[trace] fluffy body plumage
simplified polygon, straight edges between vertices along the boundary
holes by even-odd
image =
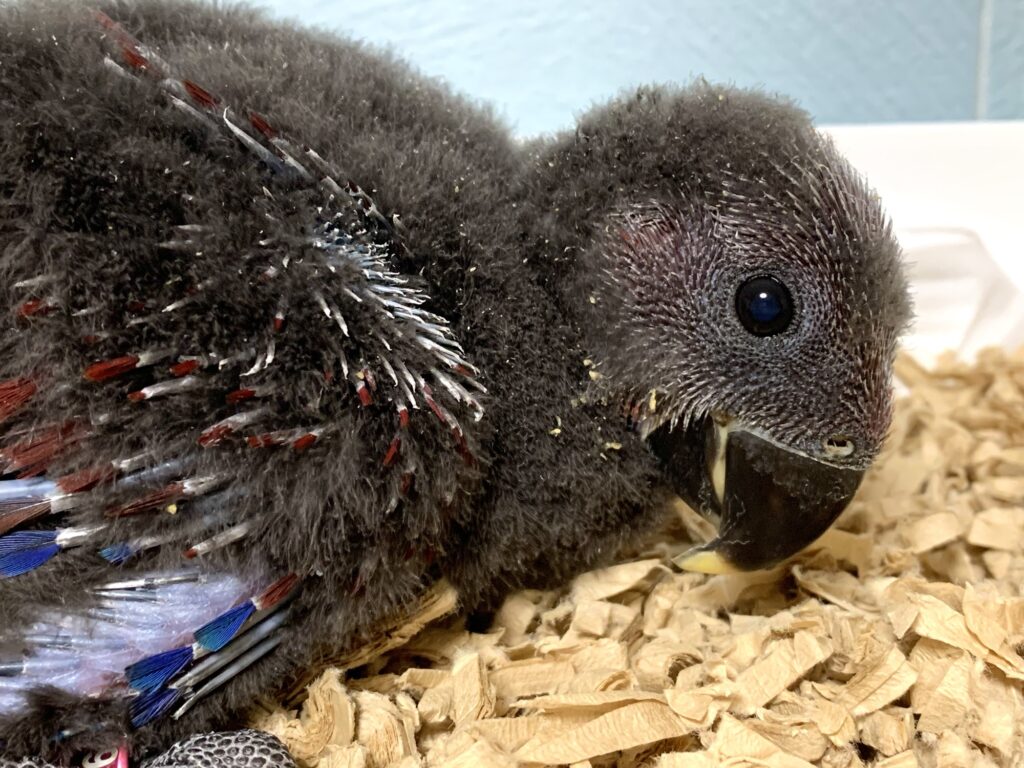
[[[37,661],[57,618],[114,624],[137,598],[166,606],[178,623],[143,655],[118,646],[117,664],[86,690],[65,683],[6,687],[0,729],[10,753],[71,752],[129,737],[140,749],[235,720],[250,702],[311,667],[326,648],[356,644],[443,576],[459,587],[467,608],[490,605],[511,587],[555,583],[607,559],[656,520],[671,484],[628,418],[637,399],[659,392],[666,406],[651,429],[685,423],[721,408],[753,420],[774,438],[813,453],[826,435],[850,434],[859,448],[850,465],[866,466],[887,426],[889,356],[907,310],[896,250],[876,202],[797,110],[756,94],[709,87],[639,91],[585,117],[577,131],[518,150],[488,113],[363,46],[270,23],[247,10],[149,2],[102,5],[102,19],[35,2],[0,8],[0,281],[0,446],[8,492],[0,504],[12,530],[73,526],[72,547],[17,539],[11,569],[38,566],[0,583],[4,656]],[[801,321],[791,336],[753,349],[727,311],[737,275],[768,268],[788,274],[797,286]],[[243,659],[248,663],[174,719],[183,697]],[[181,682],[210,655],[237,652],[200,681]],[[93,646],[61,656],[93,665]],[[171,586],[197,603],[184,616]],[[805,400],[781,402],[799,379]],[[824,371],[816,386],[804,387],[808,371]],[[126,588],[110,581],[159,580]]]

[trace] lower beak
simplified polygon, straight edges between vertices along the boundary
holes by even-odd
[[[678,489],[685,500],[706,512],[717,511],[721,515],[718,535],[711,542],[683,553],[675,562],[681,569],[710,573],[757,570],[774,566],[802,549],[823,534],[850,502],[863,476],[863,471],[829,464],[790,449],[734,423],[724,427],[709,418],[704,424],[682,431],[681,435],[651,434],[652,446],[667,462],[675,463],[660,447],[678,455],[673,458],[702,458],[702,477],[696,482],[692,474],[694,466],[670,474],[678,478],[685,472],[691,481]],[[703,451],[694,451],[694,440],[700,440]],[[682,450],[683,456],[670,449],[673,444]]]

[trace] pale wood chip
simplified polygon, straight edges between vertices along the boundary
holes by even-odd
[[[699,752],[671,752],[660,755],[654,764],[654,768],[718,768],[719,763],[710,753],[703,751]]]
[[[318,768],[369,768],[369,753],[366,747],[359,744],[354,744],[344,747],[328,745],[315,761],[309,761],[309,764]],[[298,760],[303,761],[297,754],[293,753]]]
[[[578,672],[574,676],[565,687],[565,693],[583,693],[628,690],[636,689],[639,685],[638,681],[630,670],[606,668],[607,669],[594,668]]]
[[[851,574],[841,571],[827,571],[794,566],[793,575],[800,587],[808,592],[853,612],[864,613],[872,607],[861,581]]]
[[[775,744],[784,751],[812,763],[820,760],[825,754],[830,744],[829,738],[823,734],[815,720],[810,718],[811,712],[806,708],[800,713],[781,714],[773,709],[764,711],[759,718],[752,718],[745,721],[746,725]]]
[[[469,723],[465,728],[466,732],[479,735],[500,750],[511,754],[532,740],[543,740],[547,735],[563,733],[592,721],[596,715],[592,710],[580,709],[566,709],[544,713],[530,713],[525,716],[484,719]]]
[[[891,707],[872,712],[861,719],[858,724],[860,741],[870,746],[883,756],[892,757],[911,749],[914,728],[913,711],[906,708]]]
[[[639,608],[605,601],[583,600],[578,603],[569,630],[563,638],[565,642],[576,642],[579,637],[605,637],[617,640],[623,637],[638,621]]]
[[[980,511],[972,521],[967,536],[967,542],[975,546],[998,550],[1019,551],[1024,543],[1024,507],[997,507]]]
[[[655,690],[672,687],[677,673],[683,668],[688,667],[703,660],[703,655],[698,645],[679,642],[672,637],[657,637],[647,642],[632,656],[632,669],[641,687],[648,690]]]
[[[686,720],[675,714],[663,700],[638,700],[599,714],[586,723],[570,730],[532,739],[515,752],[515,756],[521,761],[555,765],[595,758],[609,753],[686,735],[692,730]]]
[[[913,592],[907,594],[907,599],[918,611],[913,623],[913,629],[918,635],[936,640],[968,652],[977,657],[985,660],[1013,679],[1024,680],[1024,659],[1018,657],[1011,659],[991,651],[970,631],[964,615],[932,595]]]
[[[410,737],[398,708],[388,697],[373,692],[357,691],[352,694],[357,706],[356,733],[358,742],[366,748],[368,766],[387,766],[395,763],[408,756],[414,756],[418,754],[415,743]]]
[[[548,694],[566,690],[578,673],[571,662],[534,658],[514,662],[490,672],[488,677],[498,699],[507,703],[523,698],[543,694]]]
[[[434,726],[445,725],[454,721],[454,683],[450,675],[447,679],[425,691],[419,701],[418,708],[422,722]]]
[[[822,550],[830,555],[837,561],[844,561],[854,565],[859,573],[865,573],[869,567],[875,546],[873,539],[869,534],[859,534],[833,527],[828,530],[811,545],[810,550]]]
[[[757,708],[763,706],[784,690],[793,684],[814,667],[829,657],[833,650],[828,640],[806,631],[796,632],[793,638],[780,640],[770,645],[764,658],[742,672],[737,679],[737,699],[732,710],[739,713],[751,713]]]
[[[917,679],[917,673],[900,651],[895,646],[890,646],[881,658],[859,669],[857,673],[846,685],[839,689],[834,702],[848,709],[853,716],[857,717],[871,713],[902,696]]]
[[[911,749],[889,757],[875,763],[875,768],[918,768],[919,763],[915,754]]]
[[[665,564],[659,559],[648,559],[623,564],[589,572],[577,577],[572,586],[572,597],[576,602],[602,600],[614,597],[630,590],[638,588],[653,574],[665,571]]]
[[[691,726],[692,730],[710,728],[720,713],[728,709],[737,695],[737,685],[731,682],[716,682],[694,690],[668,689],[664,692],[665,699],[673,711]]]
[[[469,721],[491,717],[495,710],[495,691],[488,678],[479,653],[471,653],[456,659],[452,669],[452,716],[456,727]]]
[[[474,738],[474,735],[466,731],[459,731],[433,748],[428,757],[428,765],[449,768],[516,768],[519,764],[514,758],[483,739]]]
[[[261,729],[269,731],[279,738],[298,760],[313,760],[329,747],[344,747],[351,744],[355,734],[356,710],[355,705],[342,684],[340,670],[333,669],[327,671],[309,686],[307,700],[299,717],[295,718],[285,712],[278,712],[255,724]]]
[[[528,710],[538,710],[547,712],[573,710],[581,710],[602,712],[640,701],[653,701],[665,704],[666,698],[665,693],[639,690],[614,690],[607,691],[576,693],[542,696],[517,702],[515,706]]]
[[[919,695],[914,698],[914,708],[920,715],[917,726],[919,731],[938,734],[947,729],[954,729],[960,726],[972,710],[972,705],[967,695],[972,663],[969,653],[959,653],[942,671],[941,675],[929,682],[930,690],[927,695]]]
[[[968,734],[975,743],[986,745],[1001,754],[1008,760],[1016,758],[1024,760],[1024,739],[1019,726],[1024,718],[1024,693],[1021,686],[1000,675],[989,674],[980,661],[976,661],[971,670],[969,692],[977,716],[968,723]]]
[[[715,739],[708,753],[717,761],[716,765],[747,765],[768,768],[811,768],[812,764],[784,750],[769,739],[755,731],[744,722],[727,714],[722,717],[721,722],[715,734]]]
[[[963,525],[955,513],[944,511],[940,511],[909,521],[901,530],[901,535],[904,543],[914,554],[920,554],[958,539],[963,533]]]

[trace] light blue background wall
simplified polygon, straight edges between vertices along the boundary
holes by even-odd
[[[275,15],[342,32],[378,44],[389,45],[428,74],[440,76],[464,93],[492,102],[521,135],[568,127],[580,111],[628,86],[650,81],[685,81],[696,75],[789,94],[824,123],[1024,118],[1024,0],[509,0],[500,3],[475,0],[258,0]]]

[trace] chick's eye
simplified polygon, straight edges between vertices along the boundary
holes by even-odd
[[[748,280],[741,284],[736,295],[736,311],[742,325],[753,335],[761,337],[776,335],[784,331],[793,319],[793,304],[791,294],[784,284],[771,276],[759,276]]]

